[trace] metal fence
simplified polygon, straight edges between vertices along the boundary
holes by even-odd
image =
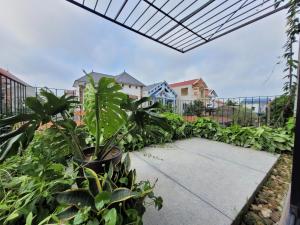
[[[275,124],[274,120],[278,118],[278,113],[283,113],[287,109],[282,107],[284,105],[289,105],[290,103],[288,98],[282,98],[282,96],[257,96],[255,97],[216,98],[204,98],[189,100],[185,100],[177,99],[175,102],[169,103],[164,102],[165,110],[173,112],[184,116],[186,120],[193,121],[200,117],[206,117],[214,120],[221,124],[226,125],[238,124],[242,126],[258,126],[265,125],[274,126]],[[17,82],[1,76],[0,82],[1,106],[0,116],[2,117],[24,112],[26,109],[24,103],[26,97],[39,95],[42,87],[33,87],[21,85]],[[59,96],[66,94],[74,96],[78,95],[75,90],[71,90],[52,88],[44,88]],[[79,124],[81,124],[84,113],[80,104],[79,103],[74,112],[74,120]]]
[[[0,91],[1,89],[0,96],[0,118],[14,115],[26,112],[28,110],[25,106],[25,99],[28,97],[32,97],[39,96],[41,89],[45,89],[52,92],[57,96],[61,96],[65,94],[69,95],[76,96],[76,90],[71,90],[52,88],[26,86],[20,83],[5,76],[0,76]],[[6,127],[1,129],[0,130],[0,134],[10,131],[11,127]],[[75,115],[74,118],[75,120]]]
[[[4,76],[0,74],[0,115],[3,116],[10,115],[16,113],[22,112],[23,109],[24,111],[23,102],[26,97],[27,87],[23,84],[6,76]]]
[[[210,118],[226,126],[227,125],[238,124],[242,126],[260,126],[262,125],[275,126],[279,116],[278,114],[284,113],[291,104],[289,98],[282,98],[282,96],[256,96],[252,97],[219,98],[203,98],[191,100],[176,100],[176,103],[165,104],[165,110],[173,112],[184,116],[186,120],[193,121],[197,119],[197,117],[205,117]]]

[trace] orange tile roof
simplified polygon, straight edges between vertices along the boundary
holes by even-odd
[[[196,82],[200,80],[201,79],[192,79],[194,80],[189,80],[181,82],[177,82],[177,83],[170,84],[170,87],[177,87],[181,86],[192,85]]]

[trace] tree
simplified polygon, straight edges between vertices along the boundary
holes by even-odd
[[[195,115],[199,117],[202,116],[204,111],[205,111],[205,107],[202,101],[198,100],[194,100],[193,102],[186,105],[184,111],[184,115],[189,116],[193,116]]]
[[[284,94],[279,97],[276,97],[270,104],[270,119],[271,125],[278,126],[282,126],[286,123],[289,118],[293,116],[293,109],[295,97],[294,95],[290,95]]]

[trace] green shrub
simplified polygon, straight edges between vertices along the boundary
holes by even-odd
[[[86,181],[82,188],[74,190],[75,184],[75,178],[77,178],[77,170],[72,170],[71,160],[67,160],[70,154],[68,147],[63,138],[58,135],[51,129],[47,129],[46,131],[38,132],[31,143],[22,156],[18,155],[7,158],[0,166],[0,224],[5,224],[9,225],[22,224],[30,225],[35,224],[83,224],[99,221],[95,224],[103,225],[106,224],[142,224],[142,217],[145,211],[144,200],[147,196],[159,210],[162,206],[162,198],[154,195],[153,191],[154,185],[147,181],[136,182],[136,170],[130,170],[130,159],[128,155],[123,157],[120,167],[116,168],[111,167],[105,174],[98,175],[88,169],[88,174],[85,174]],[[89,205],[90,208],[83,204],[87,199],[82,202],[82,204],[78,204],[82,199],[80,194],[83,192],[89,195],[93,193],[94,183],[101,184],[101,192],[100,196],[94,195],[93,205]],[[110,197],[102,202],[103,194]],[[117,223],[107,223],[108,218]],[[107,213],[111,211],[115,212],[108,217]],[[97,181],[93,183],[93,176],[97,177]],[[61,196],[69,197],[67,199]],[[96,207],[98,211],[93,210]],[[59,163],[61,160],[63,164]],[[70,195],[74,193],[77,195]]]
[[[279,153],[283,151],[291,151],[293,147],[293,142],[294,138],[292,128],[293,130],[293,121],[291,121],[283,128],[271,128],[266,126],[256,127],[242,127],[238,125],[234,125],[229,127],[223,127],[219,126],[216,122],[206,119],[201,118],[196,122],[194,130],[194,134],[195,134],[201,137],[231,144],[248,148],[252,148],[265,151],[271,152],[275,152]]]
[[[185,138],[192,137],[193,135],[193,124],[189,122],[184,121],[183,117],[177,114],[171,113],[163,113],[162,115],[167,118],[167,121],[171,128],[171,129],[167,131],[167,132],[171,133],[172,137],[172,140],[176,140]]]
[[[67,169],[63,164],[53,162],[47,158],[45,158],[39,153],[30,149],[21,156],[14,156],[7,159],[0,165],[0,224],[6,224],[10,225],[19,224],[25,224],[27,220],[32,220],[32,223],[27,224],[37,224],[53,212],[54,212],[58,204],[54,196],[56,192],[65,190],[71,187],[74,182],[72,170],[66,173]],[[47,155],[52,155],[52,153],[48,151]],[[32,141],[31,146],[36,144]]]
[[[134,130],[130,131],[119,143],[119,147],[126,151],[132,151],[139,150],[146,146],[153,144],[160,144],[172,141],[172,134],[162,128],[157,126],[146,126],[148,127],[142,130],[143,131]],[[127,129],[124,128],[124,133],[127,133]]]
[[[265,126],[257,127],[243,127],[239,125],[234,125],[227,127],[223,127],[216,121],[206,118],[198,118],[196,122],[194,123],[185,122],[181,115],[170,113],[163,113],[162,115],[166,118],[170,126],[170,130],[165,130],[156,127],[152,127],[153,130],[148,132],[150,134],[132,133],[123,140],[123,148],[129,150],[139,150],[146,146],[153,144],[159,144],[190,137],[200,137],[222,142],[248,148],[252,148],[265,151],[279,153],[283,151],[291,151],[293,147],[295,121],[291,117],[283,128],[273,128]],[[151,134],[152,132],[156,132],[155,135]]]
[[[213,139],[216,133],[221,129],[220,125],[216,122],[212,120],[205,118],[199,118],[195,123],[193,129],[193,134],[196,136],[205,138],[209,139]]]

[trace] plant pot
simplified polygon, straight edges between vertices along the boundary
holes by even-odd
[[[76,179],[77,186],[78,184],[79,188],[84,180],[85,181],[83,167],[91,169],[97,174],[102,174],[106,172],[108,172],[110,164],[111,162],[114,167],[118,166],[118,164],[120,164],[122,156],[122,152],[117,146],[113,146],[109,154],[102,160],[88,160],[89,157],[94,153],[95,149],[94,147],[89,147],[84,149],[83,152],[87,159],[85,160],[84,160],[73,158],[73,161],[77,163],[80,166],[78,176],[80,177]]]

